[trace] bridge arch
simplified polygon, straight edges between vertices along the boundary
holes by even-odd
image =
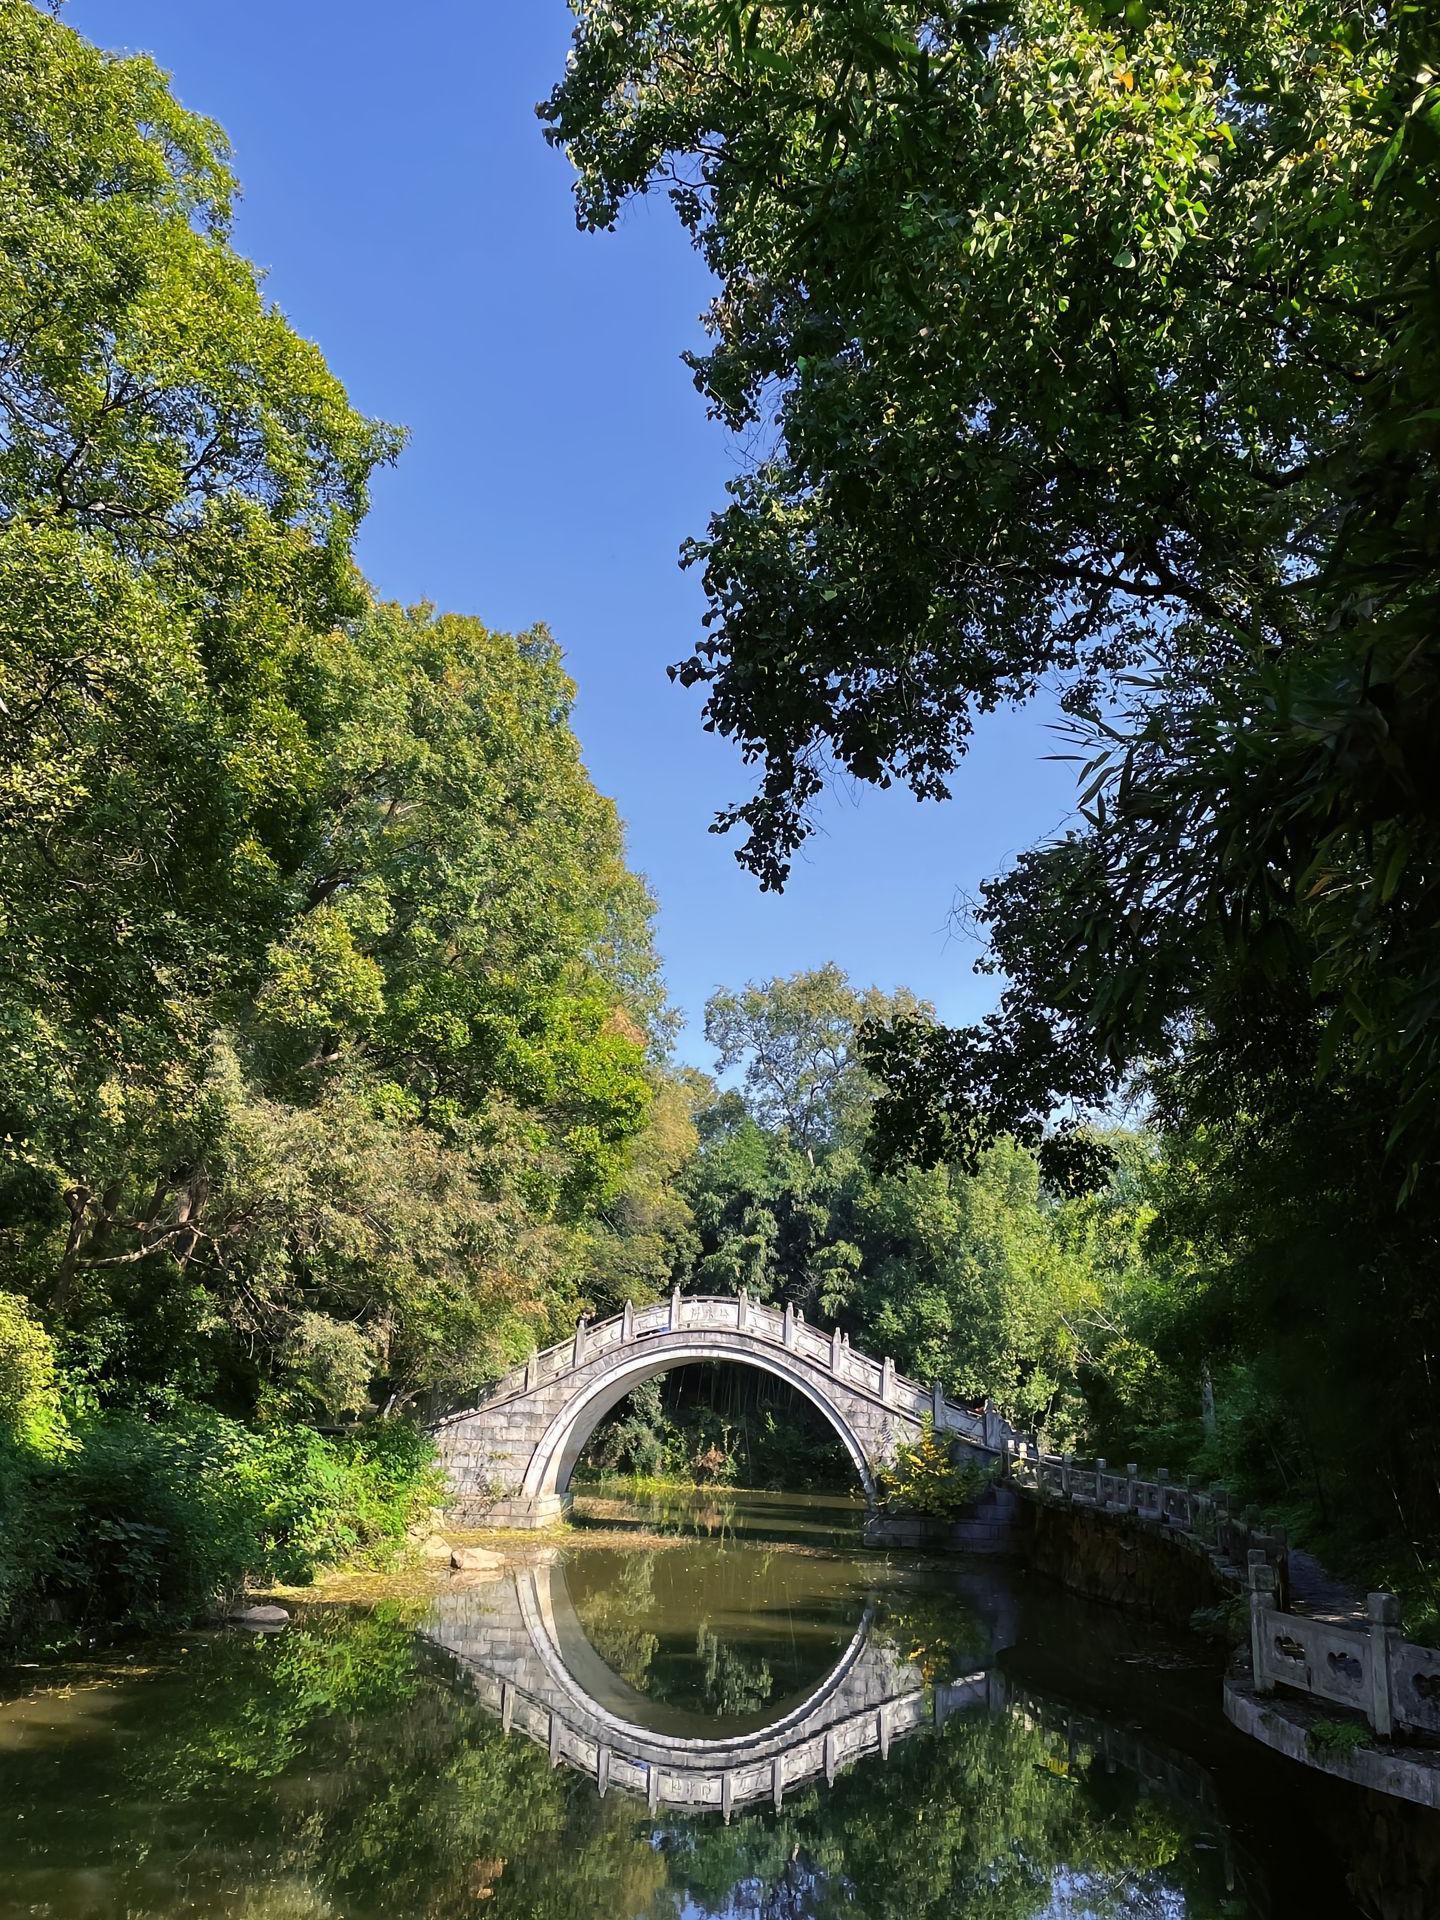
[[[636,1385],[685,1363],[725,1361],[757,1368],[785,1381],[814,1405],[837,1434],[873,1507],[879,1470],[900,1439],[917,1437],[926,1422],[953,1441],[994,1456],[1015,1434],[989,1405],[977,1412],[898,1374],[890,1360],[876,1360],[853,1349],[839,1329],[823,1334],[792,1308],[781,1311],[738,1298],[675,1295],[669,1301],[623,1312],[592,1327],[582,1321],[573,1338],[537,1354],[496,1384],[478,1405],[436,1422],[432,1429],[460,1514],[476,1523],[542,1526],[562,1512],[570,1477],[584,1444],[601,1419]]]
[[[868,1505],[878,1498],[875,1476],[863,1441],[833,1395],[827,1395],[802,1366],[788,1363],[783,1354],[749,1347],[727,1354],[682,1335],[661,1337],[637,1351],[619,1353],[611,1366],[564,1404],[537,1443],[521,1487],[522,1497],[534,1500],[564,1499],[576,1463],[599,1423],[632,1389],[685,1364],[723,1360],[767,1373],[791,1386],[819,1411],[840,1440],[855,1469]]]

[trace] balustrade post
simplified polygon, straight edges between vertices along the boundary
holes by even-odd
[[[1280,1527],[1271,1536],[1275,1549],[1273,1562],[1277,1573],[1277,1590],[1281,1611],[1289,1611],[1290,1577],[1288,1546],[1288,1532]]]
[[[1197,1532],[1197,1507],[1201,1485],[1198,1475],[1187,1475],[1185,1482],[1185,1526],[1187,1532]]]
[[[622,1342],[627,1343],[635,1338],[635,1318],[633,1302],[627,1299],[624,1304],[622,1319]]]
[[[1214,1483],[1211,1488],[1211,1494],[1215,1526],[1215,1543],[1218,1548],[1228,1554],[1230,1544],[1228,1531],[1230,1518],[1228,1490],[1220,1483]]]
[[[677,1331],[681,1324],[681,1290],[677,1287],[672,1290],[670,1304],[668,1325],[671,1332]]]
[[[934,1431],[938,1434],[944,1426],[945,1395],[941,1383],[937,1381],[932,1381],[932,1424]]]
[[[841,1332],[838,1326],[832,1330],[830,1364],[832,1373],[839,1378],[842,1371],[843,1357],[843,1344]]]
[[[1377,1592],[1367,1595],[1367,1616],[1369,1624],[1370,1701],[1367,1718],[1378,1738],[1389,1739],[1393,1731],[1392,1678],[1395,1654],[1400,1640],[1400,1602],[1394,1594]]]
[[[1253,1679],[1253,1687],[1256,1695],[1268,1695],[1275,1690],[1267,1669],[1266,1654],[1266,1635],[1269,1623],[1268,1616],[1274,1593],[1275,1575],[1263,1552],[1256,1550],[1248,1554],[1248,1579]]]
[[[1071,1477],[1074,1457],[1072,1453],[1067,1452],[1061,1456],[1060,1473],[1060,1488],[1063,1499],[1069,1501],[1072,1491]]]
[[[884,1404],[893,1404],[895,1371],[893,1358],[887,1356],[882,1360],[881,1379],[881,1399]]]
[[[1239,1557],[1248,1560],[1248,1552],[1255,1544],[1260,1520],[1259,1509],[1252,1505],[1240,1507],[1238,1513],[1232,1508],[1232,1521],[1238,1529],[1238,1538],[1235,1543],[1239,1550]]]
[[[1108,1462],[1102,1458],[1097,1460],[1095,1472],[1095,1503],[1099,1508],[1104,1506],[1103,1478],[1107,1469]]]
[[[532,1348],[525,1365],[525,1392],[531,1392],[538,1385],[539,1369],[539,1360],[538,1351]]]
[[[746,1329],[748,1302],[748,1292],[742,1288],[739,1293],[737,1303],[737,1315],[736,1319],[737,1333],[744,1333]]]
[[[793,1303],[787,1303],[784,1309],[782,1334],[783,1344],[786,1348],[794,1348],[796,1344],[796,1315]]]
[[[577,1322],[574,1340],[573,1365],[577,1368],[585,1362],[587,1349],[586,1343],[587,1329],[587,1322],[586,1317],[582,1315]]]
[[[1275,1573],[1275,1606],[1278,1611],[1288,1611],[1288,1571],[1284,1546],[1280,1537],[1272,1533],[1261,1532],[1250,1535],[1252,1549],[1263,1552],[1267,1562]]]
[[[983,1437],[986,1448],[995,1451],[1001,1451],[1002,1435],[999,1415],[992,1399],[987,1395],[984,1402],[983,1419]]]
[[[1168,1521],[1168,1501],[1170,1476],[1168,1469],[1161,1468],[1156,1471],[1156,1479],[1158,1487],[1158,1515],[1161,1525]]]

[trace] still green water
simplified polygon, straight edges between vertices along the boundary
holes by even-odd
[[[1208,1920],[1351,1914],[1306,1777],[1233,1735],[1220,1718],[1215,1668],[1190,1640],[1166,1637],[991,1562],[926,1566],[859,1552],[853,1508],[794,1496],[661,1497],[624,1507],[602,1491],[590,1499],[598,1518],[639,1528],[633,1544],[577,1544],[497,1580],[453,1579],[431,1603],[306,1608],[285,1633],[261,1639],[232,1630],[193,1636],[65,1675],[15,1674],[0,1713],[0,1920],[179,1920],[459,1919],[668,1920]],[[697,1803],[727,1779],[731,1818]],[[602,1747],[609,1791],[596,1790]]]

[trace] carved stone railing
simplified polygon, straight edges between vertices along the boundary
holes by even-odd
[[[1235,1589],[1243,1588],[1251,1555],[1258,1552],[1275,1577],[1277,1595],[1286,1598],[1288,1581],[1288,1550],[1284,1533],[1266,1528],[1258,1507],[1235,1508],[1228,1490],[1221,1485],[1204,1486],[1195,1475],[1175,1482],[1165,1470],[1143,1479],[1136,1463],[1128,1463],[1122,1472],[1104,1460],[1082,1461],[1073,1456],[1044,1453],[1025,1440],[1011,1437],[1002,1451],[1002,1472],[1013,1486],[1047,1503],[1070,1504],[1113,1516],[1130,1516],[1205,1549],[1218,1576]]]
[[[847,1335],[837,1327],[825,1333],[809,1324],[793,1305],[780,1310],[752,1300],[743,1292],[736,1296],[694,1296],[676,1292],[667,1300],[638,1308],[627,1302],[622,1312],[592,1324],[582,1319],[572,1338],[537,1351],[486,1390],[471,1411],[493,1407],[545,1385],[613,1350],[620,1351],[654,1336],[693,1330],[733,1332],[743,1342],[793,1351],[838,1380],[919,1423],[929,1419],[938,1433],[954,1435],[990,1452],[1001,1453],[1018,1433],[988,1400],[981,1410],[947,1398],[938,1382],[926,1385],[899,1374],[891,1358],[875,1359],[852,1348]]]
[[[1398,1598],[1382,1591],[1368,1595],[1365,1625],[1321,1620],[1289,1612],[1278,1603],[1273,1572],[1262,1553],[1253,1552],[1248,1567],[1253,1688],[1256,1695],[1269,1695],[1281,1687],[1360,1712],[1378,1737],[1388,1740],[1400,1731],[1440,1737],[1440,1651],[1410,1642],[1400,1635]]]

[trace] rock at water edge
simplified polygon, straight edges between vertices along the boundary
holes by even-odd
[[[228,1615],[231,1622],[242,1627],[257,1631],[274,1631],[289,1625],[291,1616],[288,1611],[280,1606],[268,1604],[237,1608]]]

